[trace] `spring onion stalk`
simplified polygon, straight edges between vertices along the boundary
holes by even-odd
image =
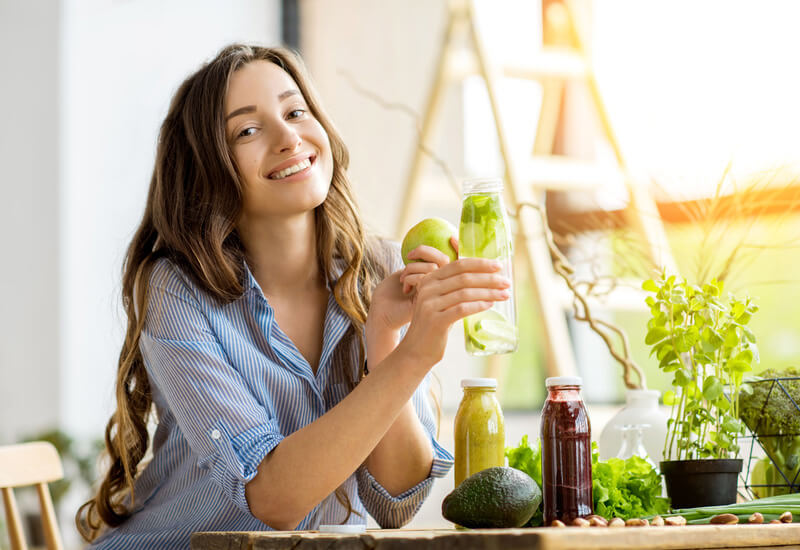
[[[758,512],[763,515],[765,523],[773,519],[778,519],[780,515],[788,511],[792,513],[793,521],[800,522],[800,493],[793,493],[765,498],[727,505],[680,509],[674,509],[670,514],[660,514],[664,517],[683,515],[688,524],[698,524],[709,523],[710,519],[716,515],[728,513],[738,516],[741,522],[746,523],[752,513]]]

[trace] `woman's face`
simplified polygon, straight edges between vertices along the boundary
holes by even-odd
[[[225,102],[226,136],[243,183],[243,217],[256,218],[289,216],[311,211],[325,200],[332,179],[333,165],[330,143],[326,132],[311,112],[296,83],[282,68],[268,61],[254,61],[235,71],[231,78]]]

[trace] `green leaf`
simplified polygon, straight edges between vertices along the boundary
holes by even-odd
[[[668,330],[662,327],[653,327],[647,334],[645,340],[645,344],[650,345],[654,344],[664,339],[670,334]]]
[[[654,281],[649,279],[649,280],[644,281],[642,285],[642,289],[648,291],[652,292],[656,292],[660,291],[658,286]]]
[[[739,433],[743,427],[742,423],[738,420],[726,415],[722,425],[722,429],[728,432],[735,433]]]
[[[668,365],[678,362],[678,357],[676,352],[670,347],[665,347],[666,353],[658,353],[660,361],[659,367],[663,368]]]
[[[723,394],[723,385],[716,376],[708,376],[703,383],[703,396],[708,401],[714,401]]]
[[[689,385],[692,380],[691,376],[687,374],[685,370],[681,369],[675,372],[673,382],[673,386],[685,387]]]
[[[748,342],[754,343],[756,342],[756,338],[753,332],[748,327],[742,326],[742,330],[744,334],[745,338]]]
[[[725,346],[732,348],[736,347],[738,345],[740,340],[735,326],[730,326],[726,332],[724,342]]]
[[[662,399],[664,405],[671,406],[677,403],[677,397],[674,391],[670,390],[664,392]]]
[[[682,368],[683,366],[680,362],[676,361],[674,362],[669,364],[662,367],[660,367],[663,372],[667,373],[676,371]]]
[[[731,360],[726,364],[728,369],[740,373],[748,372],[752,370],[752,367],[750,363],[745,361],[739,360]]]
[[[702,333],[703,349],[707,352],[712,352],[717,350],[724,342],[724,340],[720,334],[712,328],[708,326],[704,326]]]

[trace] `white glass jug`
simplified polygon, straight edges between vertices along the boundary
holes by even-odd
[[[642,431],[642,443],[649,457],[654,464],[658,464],[662,457],[666,436],[668,415],[658,406],[659,392],[655,390],[626,390],[626,405],[612,417],[602,430],[598,442],[599,459],[604,460],[616,456],[620,450],[623,442],[623,427],[630,425],[647,425]]]

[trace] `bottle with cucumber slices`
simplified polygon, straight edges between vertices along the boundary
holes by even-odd
[[[464,318],[466,351],[474,355],[502,354],[516,351],[518,343],[518,334],[513,287],[512,260],[512,233],[502,196],[503,184],[501,179],[477,179],[465,181],[463,185],[463,198],[459,234],[459,257],[476,257],[499,260],[503,266],[501,273],[512,280],[511,296],[508,300],[494,303],[492,309]]]

